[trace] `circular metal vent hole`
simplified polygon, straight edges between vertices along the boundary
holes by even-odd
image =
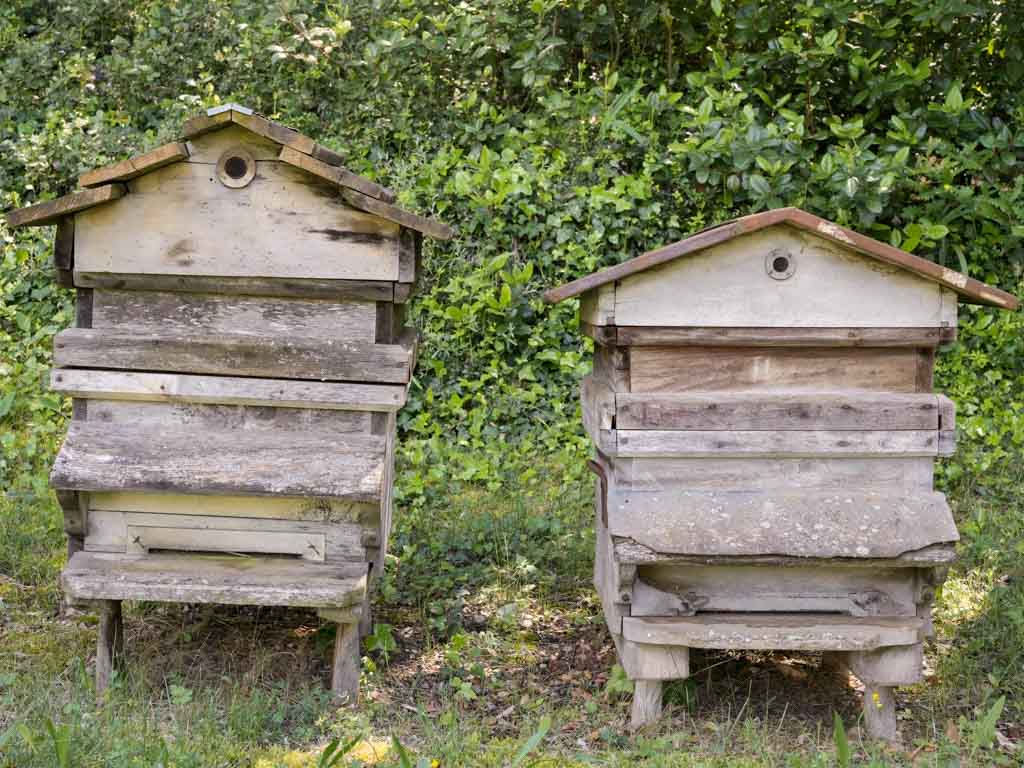
[[[774,249],[765,256],[764,264],[767,275],[775,280],[785,280],[791,277],[796,271],[796,262],[792,254],[782,249]]]
[[[237,189],[247,186],[256,176],[256,162],[251,152],[242,146],[235,146],[222,153],[217,164],[217,179],[227,187]]]

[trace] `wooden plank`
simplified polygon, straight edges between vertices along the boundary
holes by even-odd
[[[615,419],[618,430],[797,430],[820,429],[854,430],[934,430],[938,428],[939,412],[937,396],[928,394],[865,394],[860,392],[840,393],[829,392],[812,395],[774,394],[691,393],[685,394],[619,393],[615,395]]]
[[[337,499],[309,497],[259,496],[213,496],[193,494],[177,494],[142,492],[94,492],[87,495],[88,509],[93,512],[102,511],[149,513],[154,515],[253,518],[318,522],[339,522],[356,523],[362,526],[377,525],[378,512],[375,504],[346,501]]]
[[[135,556],[79,552],[72,557],[61,576],[62,586],[70,598],[80,600],[102,599],[221,604],[318,607],[343,607],[360,604],[366,594],[366,565],[359,563],[321,563],[283,558],[154,554]]]
[[[613,347],[618,344],[617,327],[613,325],[606,326],[600,325],[593,325],[588,322],[581,320],[580,325],[581,332],[595,341],[598,345]]]
[[[145,153],[84,173],[78,177],[79,186],[89,188],[112,182],[129,180],[156,169],[188,158],[189,152],[184,143],[172,142]]]
[[[119,206],[102,206],[80,213],[76,219],[76,267],[80,272],[300,279],[304,278],[394,281],[398,278],[397,225],[347,206],[335,196],[324,194],[327,185],[313,183],[304,172],[278,162],[258,162],[258,174],[250,185],[236,189],[225,187],[207,165],[183,162],[161,168],[130,182],[133,191]]]
[[[615,326],[618,344],[637,346],[677,346],[800,347],[932,347],[951,343],[956,340],[956,327],[909,327],[899,328],[877,327],[873,328],[813,327],[802,328],[782,327],[741,327]]]
[[[631,388],[630,347],[604,346],[598,346],[594,348],[593,363],[593,378],[604,381],[616,392],[629,392]]]
[[[237,124],[228,124],[215,131],[206,133],[188,142],[189,163],[216,166],[223,155],[230,151],[244,150],[258,163],[262,161],[277,161],[282,145],[253,133]]]
[[[347,340],[375,342],[376,306],[374,302],[336,301],[180,293],[95,290],[92,328],[130,329],[144,333],[207,334],[213,333],[329,339],[343,338]]]
[[[594,326],[611,326],[615,324],[615,284],[611,283],[603,286],[596,290],[583,296],[580,302],[580,322]]]
[[[843,250],[850,250],[894,267],[908,271],[958,293],[963,300],[1016,310],[1020,302],[1012,295],[962,274],[825,220],[799,209],[790,207],[766,211],[735,219],[707,229],[682,240],[546,292],[543,298],[550,303],[558,302],[667,263],[743,236],[783,224],[815,235]]]
[[[617,450],[615,432],[612,427],[615,414],[615,395],[606,382],[592,375],[584,377],[581,383],[581,396],[582,412],[585,430],[596,447],[605,454],[614,455]]]
[[[382,345],[373,343],[233,335],[165,334],[140,334],[93,329],[67,329],[54,338],[54,364],[59,367],[119,368],[148,371],[162,371],[336,381],[405,383],[409,380],[412,355],[410,350],[400,345]]]
[[[879,558],[794,556],[782,555],[686,555],[660,552],[627,538],[615,537],[614,542],[614,558],[622,567],[631,566],[635,568],[651,564],[717,566],[783,566],[790,567],[810,565],[825,567],[840,565],[845,568],[877,569],[882,568],[920,568],[925,569],[944,568],[956,562],[957,558],[954,544],[936,544],[890,557]]]
[[[335,167],[344,168],[344,158],[338,153],[317,143],[312,153],[312,157],[319,161]],[[392,203],[397,199],[397,195],[392,189],[378,185],[380,190],[380,194],[372,194],[372,196],[377,197],[385,202]]]
[[[157,432],[150,429],[105,425],[92,422],[72,422],[49,479],[54,488],[94,491],[138,491],[196,493],[215,495],[303,495],[371,502],[380,500],[385,442],[381,437],[337,434],[329,438],[285,433],[268,440],[268,435],[179,431]]]
[[[875,492],[906,496],[919,491],[932,492],[934,461],[933,457],[794,458],[665,458],[655,456],[629,459],[619,458],[613,464],[613,482],[617,488],[636,493],[662,493],[680,490],[763,491]]]
[[[283,162],[298,168],[336,185],[350,189],[385,202],[393,202],[395,198],[394,193],[378,184],[356,174],[341,166],[330,165],[306,154],[300,152],[290,147],[284,146],[279,153],[279,159]]]
[[[265,406],[314,409],[394,412],[405,404],[406,386],[347,383],[310,382],[269,379],[92,370],[56,369],[51,372],[51,388],[71,396],[117,400]]]
[[[837,493],[674,491],[667,493],[621,493],[615,491],[609,494],[608,527],[612,536],[630,539],[658,553],[703,556],[781,556],[827,558],[892,558],[933,545],[955,543],[959,537],[944,495],[935,492],[901,496],[884,493],[843,492]]]
[[[933,374],[935,358],[935,348],[929,348],[927,349],[918,349],[917,355],[916,388],[918,392],[932,392],[933,388]]]
[[[74,215],[69,215],[58,220],[54,243],[53,258],[56,283],[65,288],[74,288],[73,270],[74,262]]]
[[[686,679],[690,672],[688,648],[659,645],[651,645],[635,643],[614,635],[620,663],[630,680],[641,681]]]
[[[310,138],[288,127],[256,114],[246,114],[236,111],[231,111],[231,121],[259,135],[304,154],[311,155],[316,143]]]
[[[181,134],[181,138],[186,140],[198,137],[210,132],[219,130],[231,124],[231,114],[229,110],[212,115],[203,114],[195,116],[185,121],[182,127]]]
[[[821,327],[940,327],[943,321],[940,285],[907,271],[839,247],[817,236],[784,225],[750,234],[617,282],[614,314],[618,324],[628,326],[700,326],[712,318],[714,326]],[[765,262],[782,257],[797,267],[790,278],[778,281],[768,274]]]
[[[252,277],[220,276],[104,273],[75,271],[74,284],[80,287],[138,291],[164,291],[194,293],[207,293],[313,299],[367,301],[395,301],[395,283],[388,281],[375,281],[296,278],[298,279]]]
[[[851,651],[872,650],[883,647],[917,644],[922,621],[914,617],[864,619],[813,613],[779,614],[719,614],[709,613],[692,617],[662,618],[627,617],[623,622],[624,637],[631,642],[717,649]]]
[[[415,283],[420,266],[421,254],[422,234],[402,226],[400,231],[399,242],[399,282],[408,283]]]
[[[640,567],[631,602],[631,616],[692,615],[697,612],[807,612],[842,613],[853,616],[916,616],[916,573],[910,568],[852,568],[833,565],[795,566],[705,566],[658,564]],[[679,601],[681,613],[664,613],[664,596]]]
[[[743,391],[785,390],[792,393],[828,390],[859,390],[889,392],[918,392],[918,355],[915,349],[891,348],[871,348],[851,350],[839,348],[779,348],[669,347],[632,347],[630,351],[630,383],[632,392]]]
[[[354,190],[343,187],[340,191],[340,196],[350,205],[358,209],[371,213],[400,225],[420,232],[431,237],[442,240],[448,240],[454,237],[454,230],[447,225],[434,219],[423,217]]]
[[[366,411],[258,406],[90,399],[86,420],[111,425],[137,425],[163,430],[214,430],[273,435],[285,432],[314,434],[325,437],[337,433],[369,434],[372,414]]]
[[[935,430],[709,430],[614,430],[613,439],[606,444],[615,448],[609,454],[624,457],[658,456],[663,457],[714,458],[735,457],[900,456],[937,456],[939,449],[939,432]]]
[[[846,653],[842,660],[847,668],[863,682],[874,683],[878,685],[911,685],[923,681],[923,646],[919,643],[913,645],[882,648],[875,651]]]
[[[122,198],[128,191],[124,184],[115,183],[103,187],[78,191],[59,198],[9,212],[6,216],[8,226],[13,229],[24,226],[43,226],[57,223],[60,219],[75,213]]]

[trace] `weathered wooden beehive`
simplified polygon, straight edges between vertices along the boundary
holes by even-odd
[[[582,382],[583,417],[597,454],[591,466],[598,475],[595,582],[622,665],[635,684],[633,723],[640,726],[661,713],[661,681],[689,676],[689,648],[810,650],[827,652],[865,682],[865,720],[872,734],[893,739],[896,725],[891,687],[920,680],[922,639],[929,634],[933,592],[953,558],[957,532],[944,496],[933,490],[933,461],[954,451],[954,408],[948,399],[931,391],[935,349],[956,339],[958,300],[1012,309],[1019,303],[1009,294],[799,210],[782,209],[741,218],[547,292],[550,303],[581,295],[581,327],[596,341],[593,373]]]
[[[390,526],[395,413],[403,404],[415,359],[416,333],[402,327],[402,307],[415,285],[422,234],[448,239],[449,227],[396,208],[392,192],[341,167],[339,156],[313,140],[237,105],[228,105],[186,122],[180,141],[81,176],[82,191],[8,214],[11,227],[56,224],[55,259],[60,282],[77,290],[77,323],[54,339],[53,389],[73,396],[73,420],[50,477],[64,511],[70,558],[61,580],[71,602],[96,601],[101,612],[96,685],[101,693],[121,643],[120,600],[133,600],[313,607],[338,625],[332,685],[336,692],[355,696],[359,674],[359,625],[369,622],[368,583],[382,566]]]

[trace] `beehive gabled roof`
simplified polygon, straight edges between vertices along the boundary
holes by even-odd
[[[739,237],[776,225],[783,224],[807,231],[864,255],[906,270],[955,291],[967,302],[1014,310],[1019,307],[1019,300],[1011,294],[957,272],[794,207],[789,207],[754,214],[731,220],[702,231],[670,245],[646,253],[617,265],[586,276],[547,291],[543,298],[550,303],[556,303],[582,294],[606,284]]]
[[[124,182],[189,157],[188,140],[234,124],[281,146],[279,160],[335,185],[344,201],[351,206],[439,239],[451,239],[453,230],[442,222],[417,215],[393,205],[397,197],[393,191],[346,169],[341,156],[301,133],[235,103],[213,108],[185,122],[180,139],[145,153],[81,174],[79,182],[83,189],[53,200],[16,210],[7,214],[7,223],[11,228],[50,225],[69,215],[122,197],[127,191]]]

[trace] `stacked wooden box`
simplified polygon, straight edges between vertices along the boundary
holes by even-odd
[[[933,490],[933,460],[954,451],[954,408],[948,399],[931,391],[935,349],[956,339],[958,299],[1010,309],[1018,307],[1011,295],[796,209],[783,209],[738,219],[551,291],[549,302],[581,295],[580,324],[595,341],[593,372],[582,385],[583,418],[597,455],[591,465],[598,476],[595,582],[622,665],[636,684],[632,722],[641,726],[659,715],[661,681],[689,676],[689,648],[826,651],[865,682],[865,721],[871,734],[894,739],[897,727],[891,687],[920,680],[923,639],[929,634],[933,595],[955,553],[956,529],[944,496]]]
[[[65,512],[70,558],[61,581],[72,602],[95,601],[102,612],[96,683],[101,692],[120,644],[120,600],[137,600],[311,607],[338,624],[332,688],[354,696],[359,682],[359,624],[369,622],[368,583],[382,567],[389,533],[396,411],[403,405],[415,360],[416,334],[402,326],[403,304],[414,287],[422,233],[449,238],[448,227],[394,207],[394,193],[341,167],[339,156],[304,136],[234,104],[188,121],[180,141],[81,177],[82,191],[9,214],[11,226],[57,224],[55,256],[60,281],[77,289],[77,323],[55,337],[52,388],[73,397],[73,419],[50,478]]]

